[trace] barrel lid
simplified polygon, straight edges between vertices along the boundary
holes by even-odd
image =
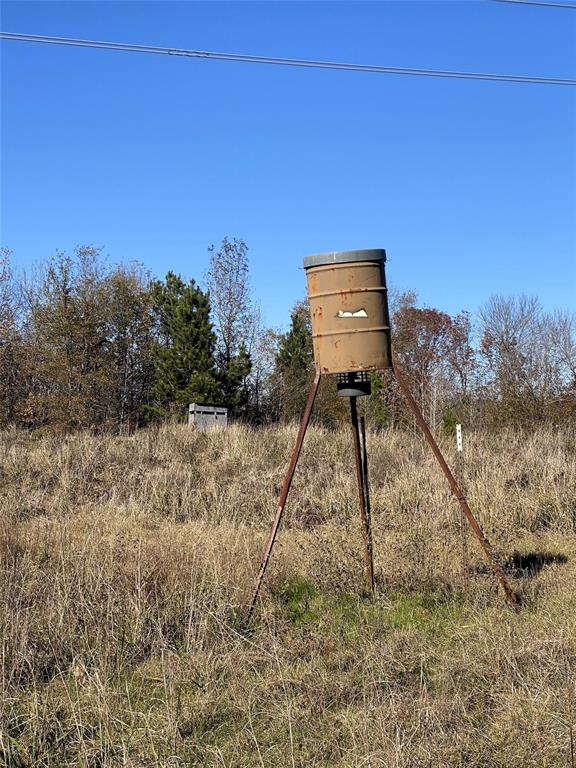
[[[384,249],[368,249],[364,250],[356,250],[333,252],[328,252],[311,255],[304,258],[304,268],[307,269],[313,267],[332,264],[365,261],[386,261],[386,253]]]

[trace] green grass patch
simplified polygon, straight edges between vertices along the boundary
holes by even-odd
[[[317,586],[311,581],[301,577],[292,577],[285,584],[280,594],[280,598],[286,609],[289,619],[293,624],[298,625],[316,623],[320,615],[320,595]]]
[[[393,630],[413,630],[432,635],[442,634],[461,619],[464,607],[460,597],[420,592],[395,592],[375,600],[350,593],[322,594],[316,584],[306,578],[294,576],[287,581],[279,594],[280,601],[290,622],[297,626],[310,625],[319,627],[321,631],[337,630],[353,639],[361,632],[379,632],[383,629]]]
[[[386,622],[393,629],[417,629],[427,633],[436,634],[459,620],[463,611],[463,604],[461,598],[440,596],[433,593],[412,592],[395,594],[386,613]]]

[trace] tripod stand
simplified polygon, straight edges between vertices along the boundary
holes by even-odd
[[[491,546],[470,508],[464,495],[443,456],[419,408],[394,360],[392,368],[398,386],[424,435],[477,539],[491,569],[503,588],[508,601],[518,611],[520,606],[519,598],[512,589],[503,570],[496,560]],[[322,375],[317,369],[309,394],[288,468],[281,491],[278,505],[259,571],[254,586],[247,614],[247,622],[250,622],[277,534],[311,415]],[[374,595],[375,588],[373,560],[373,552],[367,470],[367,458],[364,432],[361,444],[356,401],[356,397],[350,397],[350,410],[360,507],[360,515],[364,546],[365,576],[369,594]]]

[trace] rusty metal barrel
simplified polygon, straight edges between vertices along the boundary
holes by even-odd
[[[321,374],[347,373],[374,370],[391,367],[390,326],[384,265],[387,256],[383,249],[370,249],[322,253],[309,256],[304,259],[310,308],[315,362]]]

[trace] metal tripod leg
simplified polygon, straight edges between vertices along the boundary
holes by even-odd
[[[265,572],[276,537],[300,453],[307,428],[309,424],[313,406],[320,382],[321,374],[317,371],[310,390],[294,448],[282,488],[277,509],[258,575],[257,576],[251,599],[246,618],[247,623],[250,622]]]
[[[508,600],[517,611],[521,605],[518,596],[512,589],[501,567],[496,560],[491,547],[480,526],[469,507],[468,503],[444,458],[417,404],[397,366],[394,360],[393,369],[396,380],[417,422],[432,450],[447,480],[479,542],[489,564],[504,590]]]
[[[360,416],[359,421],[362,450],[362,465],[363,471],[364,489],[366,508],[366,513],[370,528],[371,528],[371,510],[369,489],[368,470],[367,443],[366,445],[366,433],[365,418]]]
[[[367,457],[362,455],[357,412],[356,397],[350,397],[350,407],[357,479],[359,495],[361,524],[365,547],[365,570],[367,586],[370,594],[374,596],[375,589],[373,559],[373,549],[368,494],[367,463]]]

